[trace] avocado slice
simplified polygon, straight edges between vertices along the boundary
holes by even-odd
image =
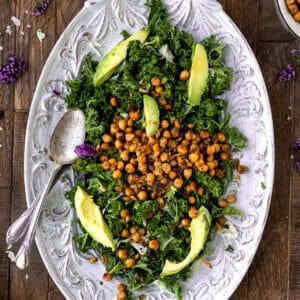
[[[138,31],[131,36],[125,40],[119,43],[107,53],[104,57],[99,63],[97,67],[96,71],[93,77],[93,82],[95,87],[99,86],[103,83],[110,78],[117,69],[121,63],[125,60],[127,54],[127,50],[129,42],[135,40],[139,40],[142,44],[146,40],[149,34],[149,29],[143,29]]]
[[[193,106],[200,105],[201,96],[205,91],[209,74],[208,69],[209,69],[208,64],[208,60],[206,50],[201,44],[196,44],[193,50],[192,60],[192,64],[190,72],[190,77],[188,83],[188,100],[189,104]]]
[[[100,209],[94,202],[92,196],[88,195],[82,188],[78,187],[75,196],[74,200],[75,204],[75,209],[78,217],[83,227],[94,240],[102,244],[103,246],[108,247],[115,251],[115,245],[112,233],[109,228],[105,221]]]
[[[159,120],[160,113],[158,105],[155,99],[147,95],[144,95],[143,98],[144,107],[145,123],[144,123],[147,136],[149,137],[154,135],[159,127],[160,119]]]
[[[164,267],[162,271],[161,276],[166,276],[175,274],[179,272],[190,264],[199,254],[203,249],[206,242],[211,225],[211,216],[208,210],[203,206],[201,206],[198,212],[198,216],[192,220],[189,228],[188,228],[191,233],[191,247],[189,253],[184,260],[178,263],[166,260]]]

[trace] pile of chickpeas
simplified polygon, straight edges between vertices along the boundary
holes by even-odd
[[[183,194],[189,205],[187,216],[180,220],[180,225],[186,228],[190,226],[191,220],[197,217],[198,211],[195,206],[196,200],[195,194],[201,197],[205,192],[204,188],[191,179],[194,171],[206,172],[209,176],[221,179],[225,176],[225,172],[220,166],[220,162],[231,159],[230,146],[226,141],[226,136],[222,131],[211,135],[209,131],[204,129],[199,132],[195,131],[195,125],[191,123],[183,127],[179,119],[174,118],[162,120],[155,135],[148,137],[145,130],[135,129],[135,123],[141,119],[141,111],[130,106],[127,118],[121,118],[115,115],[107,133],[102,136],[102,142],[97,145],[96,149],[103,169],[112,171],[112,178],[122,181],[121,185],[115,187],[116,192],[122,193],[123,201],[144,201],[150,199],[156,200],[161,210],[165,204],[164,196],[172,184],[177,189],[183,189]],[[133,226],[128,226],[119,233],[122,238],[129,238],[133,241],[156,251],[160,246],[158,240],[147,240],[146,235],[146,229]],[[115,253],[124,263],[124,268],[132,268],[139,258],[138,252],[134,257],[129,257],[129,250],[119,248]],[[159,94],[164,89],[160,87],[160,79],[156,76],[151,79],[151,83],[158,96],[154,95],[160,105],[165,106],[169,104],[163,99],[159,99]],[[225,199],[220,199],[218,204],[221,208],[235,201],[235,195],[230,195]],[[121,209],[120,216],[127,224],[131,219],[130,212],[126,209]],[[119,155],[119,160],[104,153],[110,149],[116,151]],[[215,225],[217,229],[223,228],[226,218],[221,218]],[[118,104],[117,97],[112,97],[109,102],[115,109]],[[189,74],[183,73],[180,80],[186,80]],[[151,220],[153,213],[149,212],[146,217]],[[110,274],[103,279],[112,280]]]
[[[296,21],[300,22],[300,0],[286,0],[286,4],[288,9],[293,16],[293,17]]]

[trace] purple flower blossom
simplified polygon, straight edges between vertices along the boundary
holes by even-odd
[[[23,57],[19,57],[15,54],[10,51],[7,60],[8,63],[6,65],[0,66],[0,83],[6,83],[15,82],[22,73],[24,72],[25,68],[24,58]]]
[[[298,150],[299,152],[300,148],[300,137],[299,137],[295,139],[293,145],[293,149],[297,151]]]
[[[31,13],[32,15],[36,16],[40,16],[45,13],[45,12],[49,5],[52,0],[40,0],[37,4],[35,8]]]
[[[95,146],[87,144],[83,144],[76,147],[74,151],[78,156],[85,159],[86,158],[94,156],[96,153],[96,151]]]
[[[60,95],[60,92],[55,89],[52,90],[53,95],[58,96]]]
[[[300,53],[300,50],[298,49],[293,49],[289,52],[293,55],[296,55]]]
[[[296,72],[292,65],[290,64],[288,64],[280,73],[278,79],[283,82],[286,81],[288,81],[296,77]]]

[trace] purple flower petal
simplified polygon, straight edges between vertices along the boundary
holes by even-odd
[[[45,13],[45,12],[49,5],[52,0],[42,0],[38,2],[35,8],[31,13],[33,16],[40,16]]]
[[[298,172],[300,173],[300,161],[298,161],[300,160],[296,161],[296,167]]]
[[[278,79],[283,82],[286,81],[288,81],[296,77],[296,72],[292,65],[290,64],[288,64],[280,73]]]
[[[293,149],[296,150],[300,150],[300,137],[299,137],[295,139],[293,145]]]
[[[95,146],[87,144],[83,144],[76,147],[74,151],[78,156],[85,159],[86,158],[90,157],[95,156],[96,152]]]
[[[300,53],[300,50],[298,49],[293,49],[289,52],[293,55],[295,55]]]
[[[10,51],[9,53],[9,57],[7,58],[8,64],[3,66],[0,66],[0,83],[6,83],[15,82],[21,75],[25,70],[26,65],[25,67],[24,58],[22,57],[18,57],[17,55]]]
[[[55,89],[52,90],[53,95],[58,96],[60,95],[60,92]]]

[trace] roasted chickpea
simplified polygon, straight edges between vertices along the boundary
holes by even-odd
[[[212,161],[210,161],[206,163],[208,167],[209,171],[210,170],[215,168],[215,163]]]
[[[121,140],[117,139],[116,138],[114,145],[117,150],[121,150],[123,146],[123,142]]]
[[[128,238],[130,234],[128,229],[126,228],[124,228],[121,232],[121,237],[124,238]]]
[[[169,156],[170,157],[168,153],[164,152],[163,151],[160,155],[160,158],[161,162],[165,162],[169,160]]]
[[[127,182],[130,184],[133,184],[137,182],[139,178],[137,174],[129,174],[127,178]]]
[[[146,173],[147,171],[147,164],[145,163],[141,164],[138,164],[138,170],[143,173]]]
[[[135,226],[131,226],[129,229],[129,230],[131,234],[135,234],[137,231],[136,227]]]
[[[133,258],[130,258],[126,259],[125,263],[125,267],[128,268],[129,268],[133,267],[135,263],[135,259]]]
[[[127,127],[127,121],[125,119],[121,119],[118,123],[118,127],[123,131],[125,131]]]
[[[132,133],[127,133],[126,132],[125,137],[126,142],[131,142],[135,137],[136,136]]]
[[[113,171],[112,176],[114,179],[120,179],[122,177],[122,173],[121,170],[117,169],[118,170]]]
[[[209,176],[214,177],[216,173],[215,169],[211,169],[210,171],[209,169]]]
[[[122,161],[118,161],[117,164],[117,169],[119,170],[123,170],[125,166],[124,162]]]
[[[159,139],[159,144],[161,148],[165,148],[168,143],[168,139],[164,137],[163,137]]]
[[[125,170],[126,172],[131,174],[135,172],[135,168],[133,164],[129,163],[125,166]]]
[[[190,222],[191,222],[189,218],[183,218],[183,220],[182,218],[180,222],[181,226],[183,226],[184,228],[188,228],[190,226]]]
[[[161,197],[157,197],[159,198],[156,198],[157,203],[158,201],[159,208],[163,208],[165,203],[163,198]]]
[[[117,100],[117,98],[115,97],[111,97],[110,100],[110,104],[112,107],[116,107],[118,103]]]
[[[117,132],[116,135],[116,139],[122,139],[124,137],[124,133],[122,132]]]
[[[193,163],[197,162],[199,158],[199,154],[194,152],[195,153],[190,153],[189,156],[189,160]]]
[[[219,169],[216,171],[216,176],[221,179],[222,178],[225,176],[225,172],[223,170]]]
[[[173,186],[174,184],[175,188],[180,189],[181,188],[183,184],[183,180],[180,178],[176,178],[173,183]]]
[[[172,109],[172,105],[169,103],[165,105],[164,104],[164,109],[167,110],[167,111]]]
[[[98,261],[97,257],[92,257],[89,259],[89,263],[92,264],[96,263]]]
[[[198,186],[197,193],[199,196],[203,196],[204,192],[204,188],[203,187],[199,187]]]
[[[189,204],[195,204],[196,200],[197,199],[193,196],[189,196],[188,199]]]
[[[128,119],[127,121],[127,125],[128,127],[133,127],[134,123],[135,122],[131,119]],[[132,128],[131,128],[130,132],[132,132]],[[128,131],[128,128],[127,129]]]
[[[129,211],[126,209],[122,209],[120,213],[120,215],[123,219],[124,218],[129,215]]]
[[[184,169],[183,174],[183,176],[187,179],[188,179],[192,176],[193,170],[191,169]]]
[[[226,221],[227,221],[225,217],[222,217],[218,219],[218,223],[220,223],[223,227],[225,225]]]
[[[228,203],[226,199],[220,199],[218,202],[218,206],[222,208],[226,207]]]
[[[206,151],[207,155],[213,155],[215,153],[215,149],[214,145],[208,145]]]
[[[188,152],[188,150],[186,146],[184,145],[178,145],[177,148],[177,152],[183,155],[187,154]]]
[[[113,277],[112,276],[110,273],[105,273],[103,276],[103,280],[107,281],[111,281]]]
[[[167,120],[162,120],[161,123],[161,128],[166,129],[168,128],[170,124],[169,123]]]
[[[180,129],[180,123],[178,119],[175,119],[174,124],[175,128]]]
[[[110,125],[110,132],[112,135],[116,135],[116,134],[119,130],[119,128],[117,124],[113,123]]]
[[[148,245],[149,248],[155,250],[157,250],[159,247],[159,242],[156,240],[151,240]]]
[[[137,162],[142,164],[147,162],[147,159],[145,154],[140,154],[142,155],[137,156]]]
[[[140,111],[130,111],[129,113],[129,117],[134,121],[136,121],[140,119],[141,115]]]
[[[146,200],[148,197],[148,195],[146,191],[144,190],[140,191],[137,195],[138,199],[142,201]]]
[[[191,141],[193,138],[193,132],[190,130],[187,131],[187,133],[186,131],[184,135],[186,140]]]
[[[122,284],[118,284],[117,286],[117,290],[120,292],[126,291],[126,285],[121,283]]]
[[[104,134],[102,137],[103,142],[108,144],[112,142],[113,139],[111,135],[107,134]]]
[[[207,172],[208,170],[208,166],[206,164],[202,164],[204,165],[201,165],[198,167],[199,171],[203,172]]]
[[[110,163],[108,161],[104,161],[102,164],[102,168],[105,170],[109,170],[110,168]]]
[[[163,133],[163,137],[167,139],[169,139],[173,136],[171,136],[171,132],[168,130],[164,130]]]
[[[170,179],[173,180],[177,177],[177,173],[174,171],[172,171],[168,174]]]
[[[125,291],[122,291],[118,293],[117,296],[117,300],[125,300],[127,297],[127,295]]]
[[[138,232],[141,236],[145,235],[146,231],[145,228],[139,228]]]
[[[160,180],[160,184],[164,185],[165,187],[167,185],[169,181],[168,180],[168,179],[164,177]]]
[[[158,101],[159,105],[163,106],[167,105],[167,100],[163,98],[160,98]]]
[[[198,210],[194,207],[193,206],[189,208],[188,212],[188,216],[192,219],[196,218],[198,215]]]
[[[155,87],[155,91],[159,96],[164,90],[165,89],[161,86],[157,86]]]
[[[152,80],[150,81],[152,86],[157,87],[155,86],[160,86],[161,82],[160,78],[158,76],[154,76],[150,79]]]
[[[228,160],[229,156],[229,153],[227,152],[221,152],[220,156],[221,160]]]
[[[178,138],[180,134],[179,129],[175,127],[174,126],[171,130],[172,139],[173,138]]]
[[[188,80],[188,79],[190,75],[189,71],[188,70],[185,70],[181,71],[179,76],[179,80],[184,81]]]
[[[171,171],[171,167],[169,163],[163,163],[161,166],[163,171],[165,174],[169,174]]]
[[[201,130],[200,132],[200,136],[202,139],[206,139],[209,138],[210,134],[208,130]]]
[[[127,259],[128,257],[129,252],[128,251],[127,249],[118,249],[117,254],[119,258],[123,260],[123,259]]]
[[[101,149],[105,151],[109,149],[110,147],[110,145],[106,143],[102,143],[100,147],[101,147]]]
[[[115,191],[120,193],[121,191],[122,193],[122,187],[121,186],[118,186],[114,187],[114,189]]]
[[[128,215],[124,218],[125,222],[129,222],[131,219],[130,215]]]
[[[236,198],[237,197],[233,194],[229,195],[228,195],[226,199],[228,203],[232,203],[235,202]]]
[[[135,234],[134,232],[132,239],[133,241],[138,243],[141,239],[141,235],[137,232]]]
[[[152,173],[147,173],[146,178],[147,182],[154,182],[155,180],[155,175]]]
[[[130,159],[129,152],[128,150],[125,150],[120,153],[120,158],[124,161],[128,161]]]

